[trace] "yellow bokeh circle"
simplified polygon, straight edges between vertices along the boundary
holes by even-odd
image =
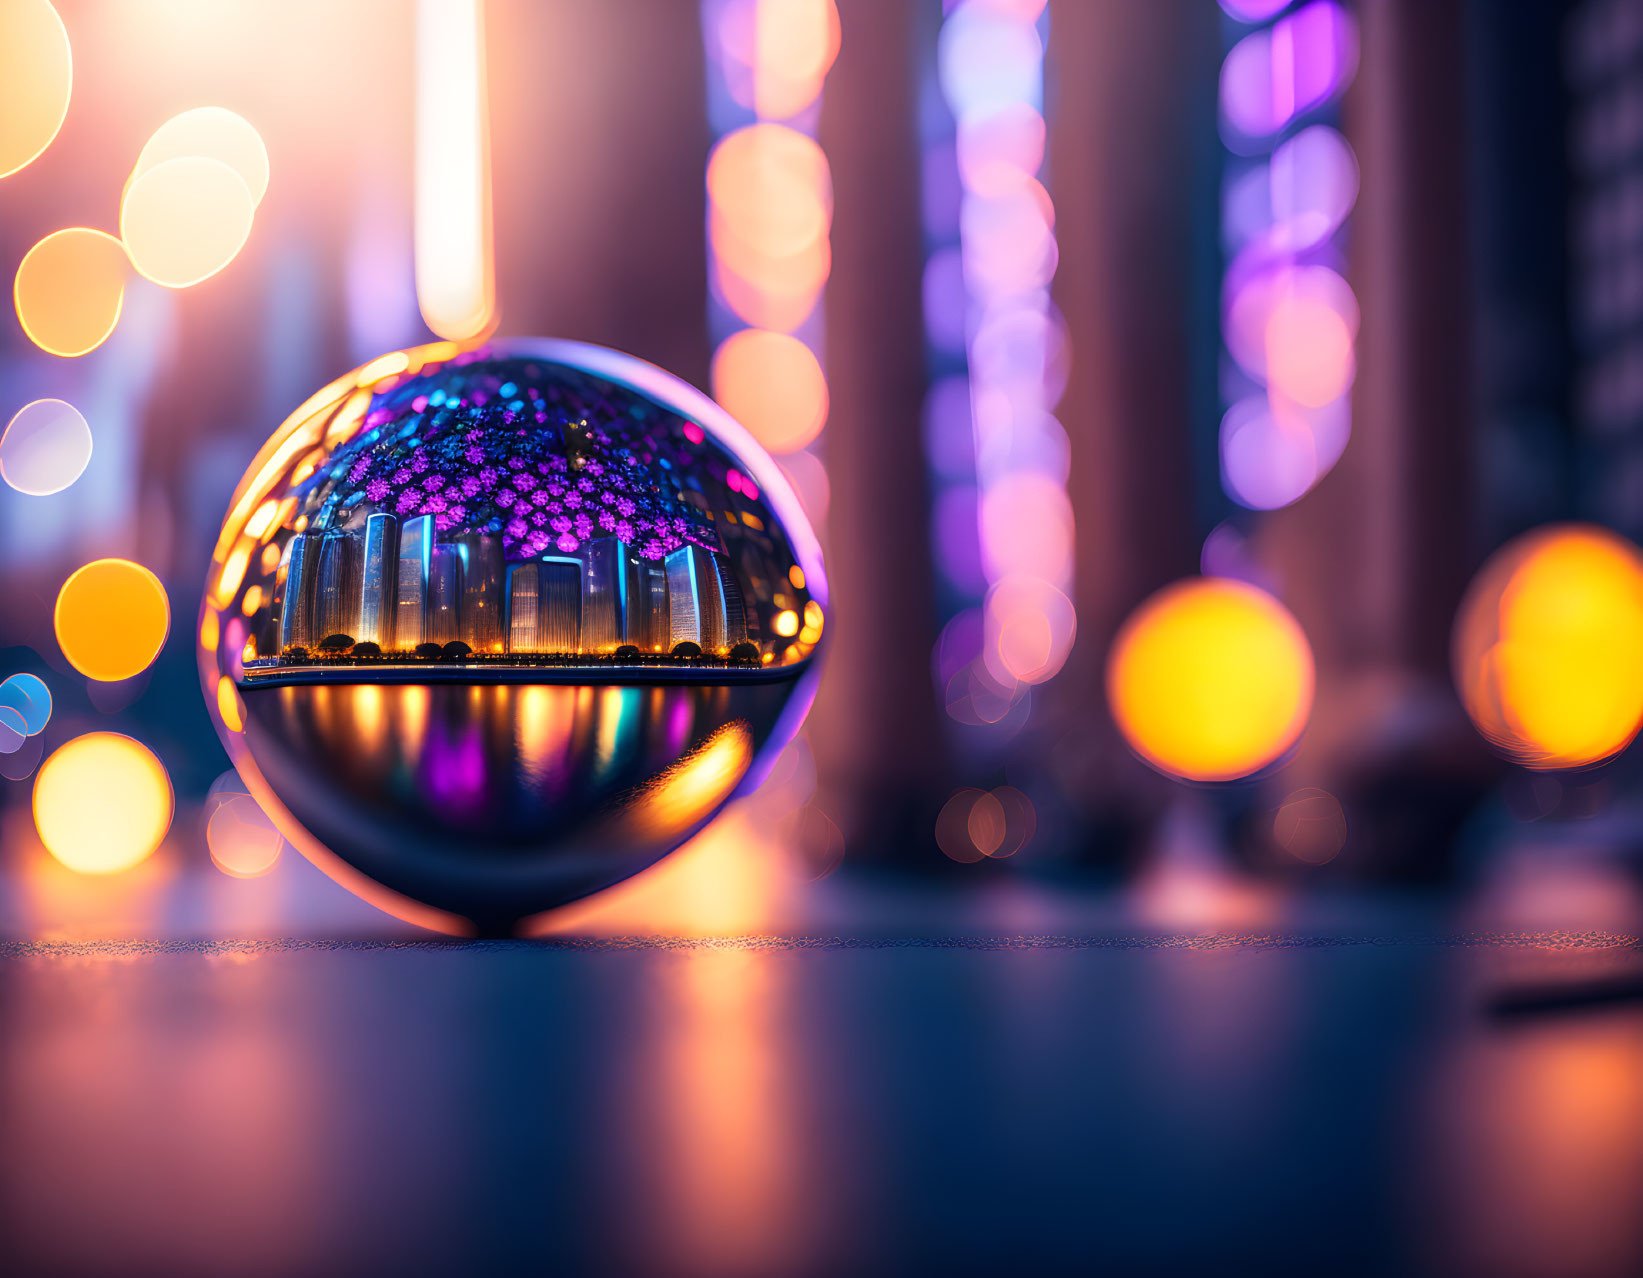
[[[122,310],[125,285],[130,266],[122,242],[105,232],[83,226],[57,230],[36,243],[25,255],[14,278],[14,304],[22,329],[37,346],[52,354],[69,358],[84,355],[102,344],[114,330]]]
[[[108,682],[131,678],[145,670],[159,654],[170,628],[169,600],[159,579],[149,569],[127,560],[112,558],[90,562],[71,575],[59,591],[54,613],[55,634],[64,655],[79,672],[92,679]]]
[[[201,282],[228,266],[249,237],[256,203],[242,176],[222,160],[203,156],[183,156],[162,161],[131,179],[121,203],[120,234],[136,271],[165,287],[182,288]]]
[[[1113,643],[1107,666],[1107,692],[1115,721],[1131,747],[1152,765],[1169,774],[1196,781],[1226,781],[1252,774],[1279,759],[1297,740],[1310,714],[1314,688],[1314,665],[1310,645],[1294,617],[1271,595],[1243,582],[1218,578],[1194,578],[1172,584],[1151,596],[1129,617]]]
[[[93,732],[71,740],[53,753],[40,768],[34,787],[33,808],[38,835],[49,852],[64,865],[85,874],[111,874],[130,868],[148,857],[163,841],[173,816],[173,791],[167,772],[156,756],[138,741],[113,732]]]
[[[1465,708],[1481,733],[1499,749],[1529,767],[1551,769],[1590,766],[1627,747],[1643,724],[1643,552],[1626,538],[1592,525],[1559,525],[1530,532],[1508,543],[1487,562],[1469,587],[1456,621],[1452,651],[1455,682]]]
[[[72,88],[72,57],[66,29],[53,6],[45,0],[0,0],[0,179],[26,167],[48,147],[60,129],[67,112]]]

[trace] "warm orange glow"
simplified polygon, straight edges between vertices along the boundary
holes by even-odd
[[[728,799],[746,774],[752,760],[752,734],[746,722],[735,719],[717,730],[708,740],[645,787],[625,813],[639,831],[650,836],[677,836],[697,825]]]
[[[40,768],[33,792],[34,819],[41,841],[60,863],[85,874],[109,874],[125,870],[144,860],[159,846],[169,828],[173,811],[173,795],[169,778],[161,762],[141,743],[116,733],[94,732],[74,739],[55,751]]]
[[[221,107],[208,106],[182,112],[166,121],[152,134],[140,153],[132,174],[134,179],[167,160],[186,157],[206,157],[220,161],[238,173],[250,193],[254,207],[261,203],[269,182],[269,160],[265,144],[255,127],[238,114]]]
[[[1470,587],[1457,619],[1453,650],[1455,681],[1465,707],[1480,731],[1496,746],[1532,768],[1584,767],[1612,756],[1630,743],[1643,723],[1643,556],[1629,540],[1595,526],[1568,525],[1539,530],[1510,542],[1488,562]]]
[[[983,859],[983,854],[976,846],[970,830],[970,816],[978,801],[986,797],[986,792],[971,787],[954,792],[938,815],[935,830],[936,842],[941,851],[952,860],[962,863],[973,863]]]
[[[14,280],[14,304],[23,331],[37,346],[51,354],[67,357],[81,356],[100,346],[115,329],[122,310],[125,284],[130,265],[120,240],[102,231],[80,226],[53,232],[34,245],[23,258]]]
[[[768,449],[779,454],[799,450],[816,438],[825,424],[828,408],[828,393],[825,378],[814,354],[795,337],[750,328],[733,334],[719,348],[713,359],[712,380],[715,398]]]
[[[243,718],[239,696],[232,680],[225,675],[219,678],[216,697],[218,713],[225,727],[230,731],[236,733],[243,731]]]
[[[1296,621],[1278,601],[1253,586],[1227,579],[1193,578],[1168,586],[1145,601],[1129,618],[1115,640],[1108,662],[1107,691],[1114,718],[1132,748],[1162,771],[1192,780],[1221,781],[1248,775],[1275,761],[1295,742],[1306,723],[1312,705],[1314,669],[1310,646]]]
[[[224,797],[212,813],[207,826],[207,843],[212,862],[225,873],[235,878],[253,878],[268,874],[277,862],[283,846],[283,839],[250,795],[234,794]]]
[[[41,154],[56,137],[68,110],[72,86],[72,55],[66,30],[54,7],[45,0],[0,0],[0,179],[25,167]]]
[[[116,681],[134,677],[155,660],[168,635],[170,619],[168,597],[159,579],[146,568],[124,559],[95,560],[72,573],[59,591],[54,614],[55,633],[63,654],[80,673],[99,681]]]
[[[496,323],[489,133],[484,48],[484,18],[481,0],[421,0],[417,8],[415,132],[416,146],[414,253],[417,296],[424,321],[438,336],[458,341],[485,336]]]
[[[121,204],[120,234],[136,270],[152,281],[173,289],[195,285],[224,269],[240,251],[249,236],[256,204],[242,176],[220,160],[197,155],[164,160],[131,180]]]
[[[753,91],[755,112],[764,119],[783,119],[796,114],[814,102],[821,92],[823,81],[837,56],[840,44],[840,18],[834,0],[758,0],[754,21]]]
[[[713,237],[716,252],[742,251],[764,259],[782,259],[805,251],[827,236],[832,212],[832,188],[827,158],[815,140],[783,125],[761,123],[742,128],[722,138],[709,159],[706,182],[714,216]]]
[[[792,637],[798,634],[800,627],[800,621],[797,613],[791,610],[785,610],[777,614],[773,622],[773,628],[776,634],[782,637]]]

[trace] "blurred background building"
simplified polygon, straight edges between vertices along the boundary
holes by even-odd
[[[1133,870],[1189,824],[1248,871],[1288,876],[1440,878],[1531,820],[1599,814],[1626,846],[1634,767],[1612,748],[1582,771],[1513,767],[1470,723],[1451,676],[1452,635],[1467,587],[1491,552],[1527,529],[1574,519],[1643,537],[1643,3],[1595,0],[1502,8],[1479,0],[916,0],[488,1],[485,27],[498,331],[572,337],[634,352],[711,391],[776,454],[822,536],[833,586],[827,673],[809,727],[772,778],[767,821],[729,824],[737,841],[785,840],[817,859],[985,876],[1070,867]],[[176,112],[209,102],[244,115],[266,141],[271,177],[247,244],[227,270],[183,292],[132,279],[114,336],[82,359],[44,354],[12,318],[0,327],[1,416],[44,396],[69,400],[89,421],[96,447],[83,477],[51,498],[0,490],[0,671],[42,674],[57,699],[45,749],[95,726],[130,733],[161,758],[178,795],[177,856],[204,860],[192,813],[226,765],[195,686],[191,620],[232,487],[271,428],[319,386],[380,354],[426,339],[414,278],[415,26],[406,4],[62,2],[75,63],[73,107],[46,153],[0,183],[0,257],[10,268],[54,229],[116,224],[122,186],[149,133]],[[479,538],[459,563],[410,524],[364,538],[307,538],[286,582],[284,642],[325,637],[369,602],[373,638],[500,645],[713,640],[752,626],[705,554],[657,570],[659,584],[694,573],[701,615],[614,617],[598,597],[620,565],[542,563],[504,578]],[[1299,741],[1251,742],[1247,780],[1184,782],[1115,720],[1108,673],[1126,624],[1154,591],[1197,573],[1258,586],[1294,616],[1316,672]],[[52,599],[80,563],[113,554],[151,567],[172,600],[171,640],[133,680],[89,684],[60,656]],[[27,772],[0,787],[3,828],[27,832]],[[739,526],[729,552],[747,577],[762,572],[760,531]]]

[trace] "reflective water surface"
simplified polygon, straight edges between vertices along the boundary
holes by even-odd
[[[347,848],[351,865],[390,890],[493,930],[619,881],[645,867],[700,828],[746,779],[758,753],[779,729],[793,694],[791,677],[727,684],[589,685],[318,684],[247,690],[243,734],[256,766],[293,821],[326,848]]]
[[[0,1233],[19,1272],[166,1274],[526,1271],[640,1275],[1227,1273],[1601,1278],[1642,1269],[1643,1015],[1636,1006],[1502,1022],[1487,1011],[1500,989],[1638,967],[1635,935],[1422,936],[1395,910],[1335,938],[1014,936],[960,930],[950,906],[874,896],[857,884],[837,888],[846,910],[898,914],[906,930],[880,938],[427,943],[12,943],[0,952],[0,1130]]]

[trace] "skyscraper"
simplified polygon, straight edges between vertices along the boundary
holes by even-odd
[[[385,650],[393,649],[397,599],[396,583],[399,564],[399,529],[397,517],[389,513],[373,513],[368,517],[366,526],[362,591],[359,623],[354,633],[357,640],[376,642]]]
[[[425,639],[442,644],[461,638],[462,555],[460,546],[447,543],[436,543],[432,548],[429,561]]]
[[[715,554],[701,547],[689,543],[671,554],[666,563],[671,596],[671,629],[669,647],[688,641],[698,644],[704,652],[711,653],[727,645],[726,602]]]
[[[629,570],[633,586],[629,598],[628,621],[628,641],[644,651],[666,651],[670,646],[670,604],[669,583],[665,565],[662,561],[644,560],[629,553]]]
[[[610,652],[622,643],[622,602],[624,591],[623,575],[627,554],[627,546],[614,536],[594,538],[584,544],[585,575],[582,582],[581,641],[583,650],[591,652]]]
[[[540,637],[541,606],[539,572],[541,567],[536,561],[512,565],[507,574],[509,603],[508,616],[509,632],[508,649],[513,652],[541,652]]]
[[[297,534],[291,538],[286,548],[282,576],[276,578],[276,604],[281,616],[280,645],[281,650],[296,646],[312,649],[320,636],[315,634],[315,584],[320,537],[312,534]]]
[[[460,637],[476,652],[497,652],[503,649],[505,564],[501,537],[485,532],[466,532],[457,539],[463,561],[462,609]]]
[[[556,558],[543,561],[539,569],[539,625],[537,641],[540,652],[575,653],[583,650],[584,593],[583,588],[584,568],[580,562]]]
[[[712,556],[720,584],[725,608],[725,644],[728,648],[748,639],[747,615],[742,590],[727,555],[715,552]]]
[[[434,531],[432,516],[425,515],[408,521],[399,532],[395,619],[393,639],[397,650],[412,651],[426,638],[427,585]]]
[[[316,594],[317,627],[320,639],[337,634],[353,637],[359,621],[362,577],[362,547],[360,539],[346,532],[332,531],[324,534],[320,548]]]

